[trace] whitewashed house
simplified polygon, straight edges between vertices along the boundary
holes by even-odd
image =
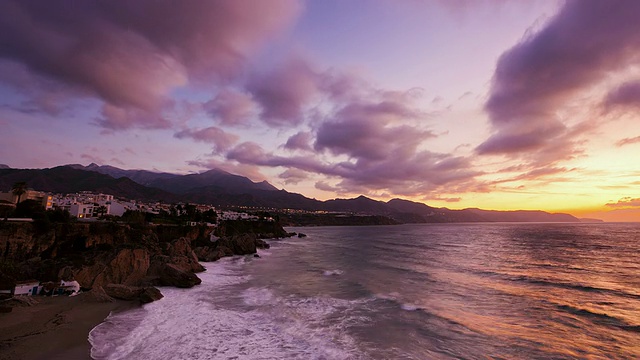
[[[21,295],[26,295],[30,296],[39,294],[39,293],[42,288],[39,281],[35,280],[25,281],[17,282],[13,292],[14,296]]]
[[[78,218],[89,218],[93,217],[94,208],[94,204],[87,204],[78,203],[74,204],[71,204],[69,210],[70,214]]]

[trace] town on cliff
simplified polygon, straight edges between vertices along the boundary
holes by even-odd
[[[157,286],[172,286],[186,288],[201,284],[196,274],[206,270],[200,263],[214,261],[226,256],[256,254],[257,249],[270,247],[264,239],[288,237],[295,234],[286,232],[275,217],[265,212],[216,211],[213,206],[189,204],[149,204],[98,193],[84,192],[76,194],[49,194],[28,189],[21,184],[16,184],[13,192],[1,194],[0,243],[0,300],[11,298],[15,300],[19,295],[74,295],[80,294],[91,301],[108,302],[114,299],[133,300],[146,303],[163,297]],[[0,301],[0,312],[9,312],[18,301]]]

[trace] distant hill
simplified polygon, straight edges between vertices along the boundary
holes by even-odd
[[[69,166],[61,166],[47,169],[0,169],[0,190],[9,191],[16,182],[24,181],[31,188],[41,191],[61,193],[74,193],[82,191],[89,191],[106,193],[137,200],[160,200],[170,202],[180,199],[175,195],[159,189],[150,188],[139,184],[128,178],[122,178],[116,179],[111,176],[91,171],[80,170]]]
[[[115,178],[119,178],[126,177],[142,185],[152,187],[179,194],[182,194],[195,191],[199,188],[206,188],[218,190],[224,193],[237,194],[249,193],[258,190],[270,190],[274,191],[279,190],[265,181],[256,183],[245,177],[228,173],[219,169],[215,169],[197,174],[180,175],[162,172],[153,172],[145,170],[126,170],[107,165],[100,166],[94,163],[92,163],[86,167],[78,164],[67,165],[67,166],[82,170],[98,172],[109,175]]]
[[[0,190],[9,191],[14,182],[25,181],[32,188],[43,191],[66,193],[89,191],[108,193],[117,196],[141,200],[159,200],[167,202],[193,202],[225,207],[243,206],[282,209],[316,210],[386,217],[401,223],[499,222],[577,222],[581,220],[567,214],[553,214],[542,211],[498,211],[475,209],[452,210],[445,208],[436,208],[421,203],[400,199],[394,199],[387,202],[379,201],[363,196],[351,199],[336,199],[324,201],[308,198],[300,194],[279,190],[267,182],[254,182],[248,178],[216,169],[197,174],[182,175],[141,170],[125,170],[110,166],[101,166],[94,164],[87,166],[74,164],[47,169],[12,169],[0,168]]]
[[[604,222],[604,221],[600,219],[588,218],[579,218],[580,222],[589,223],[600,223]]]
[[[277,191],[278,189],[265,181],[256,183],[245,177],[234,175],[218,169],[214,169],[202,173],[160,178],[151,181],[145,185],[180,194],[216,188],[230,194],[250,194],[257,191]]]
[[[109,175],[115,178],[119,178],[126,177],[134,181],[139,184],[147,186],[154,181],[161,179],[167,179],[181,176],[175,174],[160,172],[155,172],[144,170],[126,170],[107,165],[100,166],[94,163],[89,164],[91,165],[85,166],[77,164],[65,165],[67,166],[82,170],[91,171]]]

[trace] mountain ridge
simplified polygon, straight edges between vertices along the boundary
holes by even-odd
[[[396,198],[386,202],[372,199],[363,195],[349,199],[334,199],[323,201],[309,198],[303,195],[276,188],[266,181],[256,182],[239,175],[235,175],[219,169],[214,169],[195,174],[182,175],[141,170],[125,170],[107,165],[101,166],[94,163],[87,166],[72,164],[43,169],[12,169],[0,168],[0,187],[9,191],[13,183],[24,180],[31,187],[43,191],[70,193],[84,190],[111,193],[115,195],[133,199],[172,202],[186,201],[198,203],[208,203],[216,206],[231,207],[243,206],[314,211],[343,212],[387,217],[402,223],[496,222],[579,222],[580,220],[570,214],[554,214],[539,210],[523,210],[501,211],[472,208],[456,210],[432,207],[422,203]]]

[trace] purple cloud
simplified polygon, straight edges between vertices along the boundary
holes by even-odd
[[[636,110],[640,109],[640,81],[634,81],[632,82],[628,82],[623,84],[609,93],[604,102],[604,108],[610,110],[615,107],[620,107],[635,108]]]
[[[403,157],[396,157],[392,154],[382,159],[376,159],[358,158],[351,161],[335,162],[325,162],[318,159],[306,156],[297,156],[285,157],[266,152],[260,145],[250,142],[245,142],[231,149],[227,154],[227,159],[236,161],[242,164],[259,166],[291,168],[341,179],[337,186],[344,192],[356,191],[361,192],[365,189],[389,189],[393,194],[414,195],[444,187],[448,188],[453,186],[468,187],[477,172],[471,169],[470,159],[425,151],[416,151]]]
[[[306,150],[308,151],[313,150],[311,146],[312,138],[312,134],[308,132],[299,132],[290,137],[284,145],[283,148],[290,150]]]
[[[257,114],[256,105],[249,95],[243,93],[227,90],[222,90],[215,98],[203,104],[203,108],[210,116],[219,121],[220,124],[230,126],[244,125],[248,124],[249,120]]]
[[[282,179],[283,179],[285,184],[296,184],[309,178],[308,172],[293,168],[289,168],[277,176]]]
[[[429,138],[436,137],[433,133],[405,124],[414,122],[420,119],[423,115],[406,104],[395,101],[384,100],[378,103],[368,104],[351,104],[337,112],[334,118],[322,124],[318,130],[315,146],[316,150],[323,150],[327,149],[335,155],[345,154],[351,157],[373,160],[378,159],[383,159],[391,155],[401,158],[414,153],[420,143]]]
[[[122,130],[130,128],[135,124],[136,127],[151,129],[168,128],[171,126],[171,122],[162,116],[161,112],[141,110],[135,107],[123,107],[115,106],[107,103],[103,105],[101,112],[101,117],[97,119],[96,123],[100,126],[110,130]]]
[[[526,38],[501,56],[496,67],[490,97],[485,105],[495,132],[491,137],[477,148],[479,154],[521,154],[525,152],[537,151],[556,144],[561,141],[570,142],[571,138],[566,136],[571,129],[562,130],[564,126],[555,112],[580,91],[599,82],[612,72],[623,70],[629,65],[638,61],[640,54],[640,43],[637,35],[640,31],[640,22],[636,21],[640,10],[640,2],[624,0],[601,1],[595,0],[569,0],[559,12],[543,29]]]
[[[247,85],[247,89],[262,107],[261,118],[268,124],[276,126],[295,125],[302,123],[304,116],[304,107],[319,91],[318,85],[320,80],[320,75],[313,70],[308,63],[300,59],[294,59],[284,64],[270,73],[252,76]]]
[[[6,0],[0,4],[0,58],[22,65],[31,73],[64,85],[74,91],[103,100],[109,114],[114,112],[113,108],[121,109],[127,116],[120,114],[114,120],[108,116],[98,123],[112,129],[123,129],[133,126],[150,127],[148,116],[131,116],[132,111],[146,112],[151,116],[158,116],[165,105],[166,97],[172,89],[193,82],[205,82],[231,78],[240,70],[245,56],[286,25],[300,11],[300,4],[294,0],[278,0],[267,3],[256,3],[240,1],[196,1],[184,2],[143,0],[131,2],[118,0],[110,1],[89,0],[79,3]]]
[[[185,129],[173,135],[178,139],[189,138],[202,142],[213,144],[215,152],[220,153],[229,149],[238,141],[239,137],[233,134],[230,134],[217,127],[210,127],[202,129]]]

